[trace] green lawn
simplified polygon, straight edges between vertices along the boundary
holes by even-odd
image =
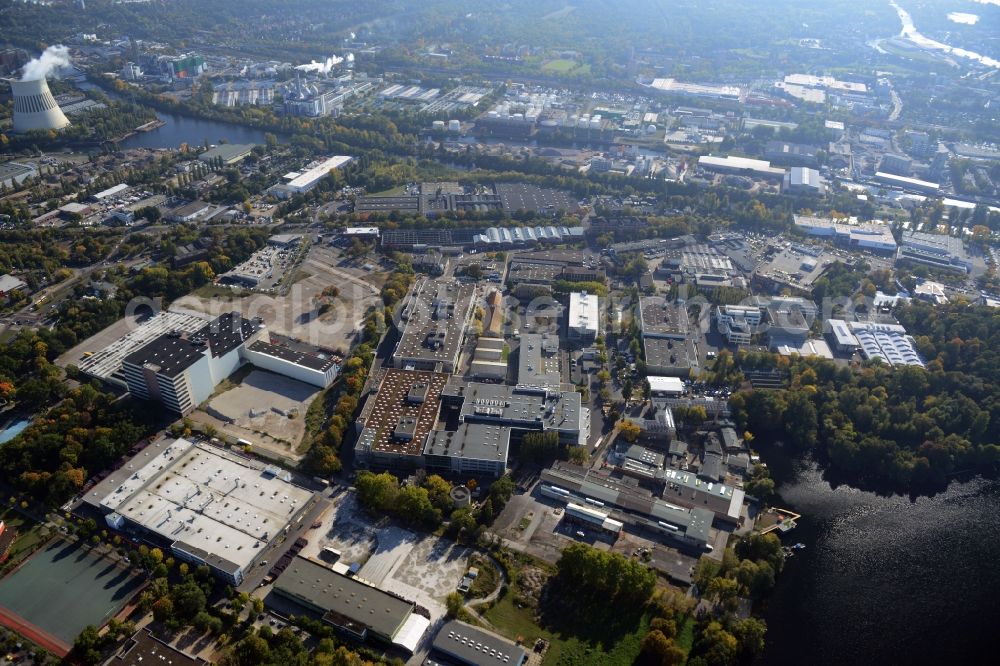
[[[579,64],[576,61],[568,59],[555,59],[549,61],[542,65],[542,70],[548,72],[565,74],[577,70]]]
[[[515,640],[520,637],[529,651],[539,637],[548,641],[550,646],[543,663],[547,666],[570,666],[583,665],[606,666],[630,666],[638,656],[642,641],[649,629],[649,617],[643,614],[627,633],[608,632],[605,625],[597,621],[588,626],[580,625],[575,627],[574,635],[561,631],[541,627],[535,622],[532,609],[517,608],[513,602],[513,595],[508,594],[484,614],[488,621],[502,633]],[[581,618],[567,618],[567,626]],[[587,640],[579,635],[587,635]]]
[[[26,518],[12,508],[4,508],[0,515],[0,520],[4,521],[8,529],[17,529],[18,536],[11,549],[9,558],[4,567],[13,566],[29,554],[50,535],[43,534],[42,525]]]

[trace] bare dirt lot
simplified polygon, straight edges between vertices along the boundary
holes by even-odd
[[[270,332],[298,339],[313,345],[346,351],[351,345],[368,309],[379,301],[379,292],[385,280],[385,273],[367,271],[349,262],[334,248],[317,245],[312,247],[298,270],[308,275],[291,286],[285,296],[254,293],[241,296],[235,295],[243,292],[217,287],[202,292],[209,296],[191,294],[177,300],[170,306],[170,310],[205,313],[215,316],[235,309],[248,317],[262,317]],[[340,292],[325,311],[321,311],[323,289],[336,286]]]
[[[262,370],[254,370],[236,386],[213,397],[204,408],[195,411],[190,418],[195,421],[211,425],[232,436],[250,441],[256,446],[273,451],[287,457],[292,454],[305,433],[305,413],[310,403],[320,391],[314,386]]]

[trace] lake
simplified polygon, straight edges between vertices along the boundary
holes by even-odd
[[[211,144],[217,144],[223,139],[230,143],[239,144],[265,144],[264,131],[242,126],[211,120],[158,112],[157,116],[167,124],[147,133],[138,133],[118,144],[124,149],[139,148],[159,149],[164,148],[177,149],[183,142],[193,146],[202,145],[206,140]]]
[[[929,497],[882,496],[842,486],[833,489],[813,462],[801,459],[782,464],[779,451],[766,457],[779,484],[780,504],[805,515],[797,528],[784,538],[789,543],[800,541],[808,546],[788,561],[764,612],[769,628],[763,664],[936,664],[959,663],[966,657],[988,654],[993,650],[997,598],[1000,593],[1000,481],[980,479],[952,484],[945,492]]]

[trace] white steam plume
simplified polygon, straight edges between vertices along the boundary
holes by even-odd
[[[23,68],[22,81],[27,81],[43,79],[55,71],[70,67],[69,49],[61,44],[47,47],[40,56],[29,61]]]

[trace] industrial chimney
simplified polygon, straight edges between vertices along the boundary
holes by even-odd
[[[36,80],[22,81],[10,81],[14,103],[13,126],[14,132],[19,133],[40,129],[61,129],[71,124],[60,108],[51,93],[44,77]]]

